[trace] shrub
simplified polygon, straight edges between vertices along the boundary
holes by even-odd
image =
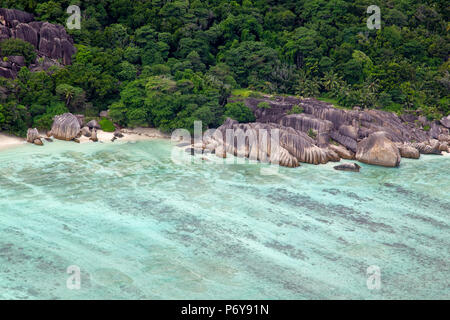
[[[100,125],[102,130],[106,132],[113,132],[115,131],[115,127],[112,121],[111,121],[107,119],[102,119],[101,121],[100,119],[99,125]]]
[[[236,102],[232,103],[228,103],[226,106],[225,104],[225,109],[224,118],[229,117],[242,123],[245,122],[251,122],[255,121],[255,117],[251,109],[248,107],[242,102]]]
[[[0,42],[0,51],[2,56],[23,56],[27,65],[31,64],[36,58],[36,53],[33,45],[27,42],[20,39],[15,39],[11,38],[11,39],[4,40]]]
[[[310,128],[307,133],[309,137],[310,137],[314,139],[316,138],[317,134],[318,133],[314,132],[316,131]]]
[[[300,114],[304,112],[303,108],[302,107],[298,105],[294,105],[291,110],[286,113],[289,114]]]
[[[259,107],[257,108],[266,109],[270,109],[271,107],[269,103],[265,102],[260,102],[257,106]]]

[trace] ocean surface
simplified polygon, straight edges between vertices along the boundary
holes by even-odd
[[[422,156],[420,160],[402,159],[400,168],[385,168],[361,164],[361,173],[335,171],[332,163],[320,166],[306,165],[293,169],[272,167],[254,162],[235,163],[234,157],[224,161],[212,155],[192,157],[186,153],[174,155],[171,141],[157,140],[133,143],[79,144],[55,141],[42,147],[29,145],[0,152],[0,299],[450,299],[450,156]],[[69,265],[80,269],[80,288],[67,287]]]

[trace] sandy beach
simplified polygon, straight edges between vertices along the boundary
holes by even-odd
[[[15,136],[4,133],[0,133],[0,151],[9,148],[16,147],[21,145],[26,144],[26,140]]]
[[[121,138],[117,138],[114,142],[122,142],[139,141],[157,139],[161,139],[170,138],[170,136],[165,134],[154,128],[137,128],[133,129],[122,129],[123,137]],[[18,137],[4,133],[0,133],[0,151],[14,147],[17,147],[26,144],[26,139]],[[113,143],[112,138],[113,140],[114,134],[111,132],[106,132],[101,130],[97,130],[97,135],[99,142],[106,143]],[[90,141],[88,137],[83,136],[79,138],[80,143],[95,143]],[[41,137],[45,137],[45,133],[41,133]]]

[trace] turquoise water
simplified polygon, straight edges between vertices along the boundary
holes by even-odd
[[[171,142],[156,140],[135,143],[78,145],[73,143],[55,142],[39,148],[31,145],[0,152],[0,298],[5,299],[390,299],[449,299],[450,253],[449,221],[450,207],[450,157],[424,156],[419,160],[402,159],[401,167],[396,169],[362,165],[361,173],[334,171],[331,164],[319,166],[305,165],[295,169],[281,168],[275,175],[262,175],[260,169],[268,166],[254,163],[227,164],[215,157],[194,163],[174,163],[171,159]],[[67,267],[77,265],[81,271],[81,289],[72,291],[66,287]],[[381,270],[381,288],[368,290],[366,269],[374,264]]]

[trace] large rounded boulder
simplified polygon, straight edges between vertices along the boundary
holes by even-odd
[[[27,132],[27,142],[32,143],[34,143],[35,140],[40,138],[40,136],[38,130],[35,128],[29,128]]]
[[[81,130],[79,121],[77,117],[70,113],[66,113],[55,117],[52,127],[51,132],[55,139],[70,141],[77,137]]]
[[[357,160],[364,163],[389,167],[396,167],[400,164],[401,158],[400,152],[395,144],[390,140],[386,136],[385,132],[375,132],[370,135],[358,143],[356,155]]]
[[[397,146],[399,150],[401,157],[405,158],[418,159],[420,158],[420,154],[419,150],[410,145],[406,144],[401,144],[400,142]]]

